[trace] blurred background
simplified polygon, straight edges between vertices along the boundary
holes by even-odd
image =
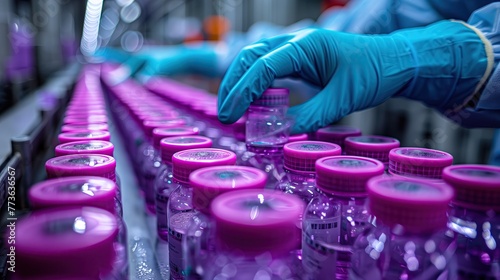
[[[2,0],[0,6],[0,133],[6,140],[20,133],[24,127],[30,126],[29,110],[23,111],[22,118],[12,123],[12,110],[22,101],[40,104],[40,98],[33,97],[55,74],[73,63],[83,62],[97,50],[104,47],[114,47],[130,52],[140,51],[144,46],[181,44],[196,41],[215,41],[232,36],[233,40],[239,40],[238,34],[260,34],[256,38],[273,29],[288,26],[301,21],[315,21],[327,8],[345,5],[347,0],[156,0],[94,0],[82,1],[60,0]],[[418,146],[444,150],[454,155],[456,163],[487,163],[493,137],[493,129],[479,129],[467,130],[455,125],[437,113],[416,102],[398,99],[394,99],[376,108],[352,114],[339,122],[360,128],[364,134],[381,134],[399,138],[403,146]],[[220,79],[195,76],[178,76],[179,80],[208,89],[215,94]],[[291,90],[294,94],[292,104],[305,101],[304,86],[291,84]]]

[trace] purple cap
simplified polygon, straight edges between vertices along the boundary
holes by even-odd
[[[389,156],[389,172],[394,175],[413,177],[419,177],[429,179],[442,179],[442,172],[444,168],[451,165],[453,161],[453,157],[449,154],[445,152],[431,149],[419,148],[413,148],[396,148],[390,151]]]
[[[74,154],[101,154],[106,155],[113,156],[114,147],[112,143],[108,141],[94,140],[86,140],[82,141],[78,141],[61,144],[55,147],[55,155],[60,156]]]
[[[94,109],[90,110],[86,109],[78,110],[75,109],[71,110],[67,110],[65,114],[66,117],[73,116],[84,116],[101,115],[105,115],[108,113],[103,109]]]
[[[147,120],[143,122],[143,127],[145,131],[145,132],[149,137],[153,137],[153,130],[156,128],[163,128],[176,127],[186,125],[186,123],[184,119],[178,118],[174,118],[176,119],[167,120],[155,121],[151,121]]]
[[[344,143],[345,138],[355,136],[361,136],[362,132],[356,128],[345,126],[330,126],[319,129],[316,133],[316,140],[334,143],[340,145],[343,149]]]
[[[111,271],[115,257],[114,242],[118,233],[117,220],[111,213],[102,209],[91,207],[48,209],[34,212],[18,222],[16,230],[16,272],[27,277],[39,277],[49,275],[66,276],[68,280],[74,276],[99,278],[100,274],[105,274]]]
[[[189,175],[194,171],[201,168],[223,165],[234,165],[236,162],[236,154],[227,150],[211,148],[201,148],[199,149],[192,149],[178,152],[174,154],[172,158],[173,168],[173,177],[178,181],[185,183],[189,183]]]
[[[290,170],[310,173],[315,171],[315,163],[319,158],[331,156],[336,156],[341,154],[341,147],[332,143],[316,141],[299,141],[285,144],[283,149],[284,159],[284,167]]]
[[[214,198],[224,193],[231,191],[243,189],[264,189],[267,179],[266,173],[258,169],[252,167],[238,166],[229,165],[231,166],[217,166],[198,169],[190,174],[189,179],[190,184],[193,189],[193,207],[205,213],[210,212],[210,205]]]
[[[369,202],[369,211],[383,224],[392,227],[398,225],[403,226],[405,232],[417,233],[430,232],[446,228],[447,218],[447,212],[449,204],[453,197],[453,189],[445,184],[434,184],[424,180],[396,177],[381,177],[374,178],[368,182],[367,187]]]
[[[189,136],[198,135],[200,130],[196,127],[188,126],[178,126],[176,127],[171,127],[155,128],[153,131],[153,138],[154,146],[156,147],[160,147],[160,141],[165,138],[177,136]]]
[[[205,148],[212,148],[212,141],[210,138],[202,136],[179,136],[173,137],[163,138],[160,143],[162,160],[166,162],[171,163],[172,161],[172,157],[175,153],[186,150],[190,149]]]
[[[400,142],[394,138],[382,136],[371,135],[369,136],[359,136],[347,137],[344,142],[344,150],[347,155],[360,156],[372,158],[376,159],[382,162],[387,165],[389,162],[389,151],[400,146]]]
[[[83,131],[72,132],[68,132],[59,134],[58,139],[61,144],[70,142],[88,140],[95,140],[110,141],[110,133],[106,131],[101,131],[81,130]]]
[[[307,141],[308,139],[308,135],[304,133],[305,134],[300,134],[290,135],[288,139],[288,143],[302,141]]]
[[[107,131],[110,129],[109,128],[107,124],[88,124],[80,125],[66,124],[61,127],[61,132],[81,131],[84,130],[103,131]]]
[[[319,189],[326,193],[344,196],[366,196],[366,184],[369,179],[384,174],[384,165],[378,160],[368,158],[351,156],[333,156],[322,158],[316,161],[316,184]]]
[[[296,248],[300,233],[300,219],[305,206],[303,202],[295,196],[275,191],[251,189],[234,191],[223,194],[212,200],[211,211],[215,221],[218,245],[227,250],[233,250],[239,253],[251,255],[257,255],[268,252],[275,256],[286,254],[291,250]]]
[[[95,176],[107,178],[115,182],[116,182],[116,176],[115,172],[116,166],[116,162],[114,158],[106,155],[90,154],[75,155],[67,155],[53,158],[48,160],[45,165],[46,171],[49,178],[54,178],[76,176]]]
[[[73,116],[68,116],[64,118],[64,123],[67,124],[73,124],[92,123],[107,123],[108,119],[107,119],[106,115],[95,115],[85,116],[71,115]]]
[[[85,176],[78,176],[76,177],[71,177],[52,179],[47,180],[37,184],[30,188],[29,193],[29,198],[30,204],[34,209],[53,208],[63,206],[90,206],[104,209],[110,212],[114,213],[115,209],[115,198],[117,194],[117,185],[111,180],[99,177]]]
[[[445,182],[452,186],[455,190],[456,195],[454,199],[453,204],[466,208],[488,211],[492,209],[496,211],[500,211],[500,167],[497,167],[485,165],[455,165],[444,168],[442,176]]]
[[[255,100],[251,103],[251,105],[256,106],[288,106],[289,104],[289,90],[286,88],[268,88],[268,89],[264,91],[264,92],[259,99]]]

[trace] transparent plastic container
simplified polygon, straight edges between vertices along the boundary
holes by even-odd
[[[126,252],[127,248],[117,242],[118,229],[116,217],[108,211],[92,207],[81,207],[77,208],[69,208],[47,209],[34,212],[17,223],[16,236],[16,272],[13,279],[84,279],[117,280],[128,279]]]
[[[199,169],[191,173],[189,180],[190,184],[193,189],[193,206],[196,212],[191,221],[187,234],[187,271],[188,279],[201,279],[203,276],[203,267],[212,261],[214,249],[215,235],[213,221],[210,211],[211,202],[218,196],[227,192],[246,189],[264,189],[266,182],[266,173],[256,168],[239,166],[218,166]]]
[[[389,153],[389,166],[388,171],[390,175],[412,178],[418,178],[428,180],[437,183],[443,183],[442,178],[442,173],[444,168],[451,165],[453,163],[453,159],[452,155],[442,151],[430,149],[408,147],[394,148]]]
[[[384,173],[384,165],[379,161],[367,158],[350,156],[333,156],[322,158],[316,161],[316,184],[320,195],[312,199],[308,205],[304,214],[302,228],[302,263],[308,279],[347,279],[350,266],[351,253],[352,247],[358,235],[368,227],[369,216],[366,204],[367,200],[366,184],[368,180]]]
[[[162,139],[160,144],[162,163],[158,171],[158,175],[155,180],[155,200],[157,220],[157,229],[158,237],[163,241],[168,242],[168,222],[167,218],[168,206],[167,208],[170,195],[179,185],[173,181],[172,157],[174,153],[190,149],[209,148],[212,146],[212,142],[209,138],[201,136],[179,136],[177,137],[171,137]]]
[[[59,134],[58,139],[60,144],[77,141],[95,140],[110,141],[110,133],[106,131],[94,131],[89,130],[85,131],[71,132],[63,133]]]
[[[387,170],[389,163],[389,153],[392,149],[400,147],[400,143],[397,139],[389,137],[373,135],[368,135],[366,136],[357,136],[349,137],[345,138],[344,144],[345,150],[345,154],[349,155],[365,157],[372,158],[381,161],[385,165]]]
[[[186,246],[186,233],[189,227],[192,217],[196,214],[193,208],[193,189],[189,183],[189,175],[194,171],[201,168],[222,165],[234,165],[236,161],[236,155],[232,152],[226,150],[211,148],[204,148],[202,149],[192,149],[178,152],[174,154],[172,158],[173,168],[173,178],[178,186],[170,195],[168,202],[168,211],[167,216],[169,228],[169,234],[168,238],[169,248],[169,262],[171,279],[184,279],[187,274],[186,267],[186,255],[184,250]]]
[[[445,168],[443,172],[443,180],[455,189],[455,195],[449,215],[448,228],[453,231],[457,244],[456,256],[457,260],[457,279],[463,280],[468,279],[500,279],[500,249],[498,245],[500,234],[500,168],[486,165],[456,165]]]
[[[421,280],[450,279],[455,279],[456,262],[453,255],[456,245],[452,238],[445,235],[447,218],[447,211],[453,195],[453,189],[446,185],[433,184],[425,180],[388,177],[378,177],[369,181],[367,185],[369,204],[369,211],[372,215],[369,222],[374,226],[364,231],[356,240],[352,257],[352,267],[350,279],[417,279]]]
[[[339,145],[345,152],[344,144],[345,138],[350,137],[357,136],[361,136],[362,132],[358,129],[353,127],[345,126],[329,126],[319,129],[315,134],[315,140],[333,143]]]
[[[158,176],[162,161],[160,146],[160,141],[165,138],[177,136],[190,136],[198,134],[198,130],[196,127],[180,126],[179,127],[157,128],[153,130],[153,148],[148,157],[146,157],[142,165],[141,173],[143,177],[143,181],[145,193],[146,206],[148,211],[152,213],[156,213],[155,200],[156,193],[154,186],[157,175]]]
[[[284,168],[286,175],[277,185],[276,189],[297,196],[307,204],[313,198],[317,195],[316,186],[316,178],[315,161],[323,157],[341,155],[341,150],[340,146],[331,143],[316,141],[299,141],[286,144],[283,149],[284,159]]]
[[[78,141],[61,144],[55,147],[55,153],[56,157],[59,156],[75,154],[101,154],[111,156],[113,156],[114,149],[114,145],[108,141],[94,140],[86,140],[84,141]]]
[[[272,280],[283,279],[301,279],[296,270],[299,266],[295,261],[295,256],[290,252],[296,248],[300,233],[299,226],[299,220],[304,208],[304,203],[294,196],[288,195],[281,192],[268,190],[240,190],[226,193],[219,196],[212,201],[211,210],[215,223],[216,245],[214,254],[211,262],[207,262],[203,268],[205,273],[203,279],[268,279]]]

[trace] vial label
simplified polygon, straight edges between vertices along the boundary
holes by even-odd
[[[169,228],[169,235],[168,239],[169,243],[169,262],[171,270],[171,279],[178,279],[180,280],[185,279],[186,273],[187,275],[186,269],[187,267],[185,254],[183,250],[185,246],[186,242],[186,232],[188,229],[192,219],[195,214],[194,212],[182,212],[176,214],[171,217]]]

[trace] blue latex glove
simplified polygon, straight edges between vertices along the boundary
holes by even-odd
[[[215,44],[203,43],[205,44],[196,44],[167,46],[145,47],[141,51],[134,53],[128,53],[121,50],[109,48],[98,51],[96,56],[101,57],[108,61],[120,63],[121,67],[116,71],[121,74],[116,78],[116,82],[120,82],[131,76],[136,77],[144,81],[155,75],[162,75],[169,76],[189,73],[210,76],[216,75],[220,73]]]
[[[219,91],[219,120],[225,123],[233,123],[242,116],[252,101],[259,98],[264,90],[271,86],[275,78],[290,77],[297,77],[324,88],[319,94],[307,102],[289,109],[289,114],[296,119],[291,133],[297,133],[314,131],[336,121],[350,113],[375,106],[394,96],[402,96],[412,99],[423,101],[431,107],[446,108],[460,104],[473,93],[479,81],[486,75],[487,59],[485,44],[473,30],[461,22],[443,21],[427,27],[404,30],[387,35],[376,35],[372,36],[349,34],[321,29],[310,29],[261,41],[245,48],[236,58],[223,79]]]
[[[493,165],[500,166],[500,129],[497,129],[495,133],[495,135],[492,147],[490,159],[489,164]]]

